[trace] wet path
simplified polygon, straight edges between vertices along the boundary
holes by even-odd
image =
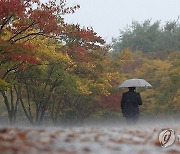
[[[42,154],[57,154],[119,154],[155,154],[162,153],[173,154],[180,153],[180,143],[177,137],[175,143],[171,146],[166,148],[162,148],[159,143],[158,136],[162,129],[169,128],[167,125],[153,125],[141,125],[143,126],[126,127],[128,126],[120,127],[83,127],[61,128],[12,128],[0,128],[0,154]],[[180,134],[180,127],[174,125],[171,127],[175,132]]]

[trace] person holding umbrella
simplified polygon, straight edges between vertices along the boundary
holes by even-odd
[[[152,87],[148,82],[142,79],[131,79],[124,81],[119,87],[123,88],[126,87],[130,90],[124,93],[123,93],[121,101],[121,108],[123,116],[124,117],[125,117],[128,124],[132,124],[137,122],[139,118],[140,113],[139,110],[139,105],[142,105],[142,100],[140,94],[135,91],[136,87]]]
[[[128,124],[135,123],[138,121],[140,113],[139,112],[139,107],[137,106],[142,105],[142,100],[140,94],[140,93],[135,92],[135,87],[128,87],[129,89],[129,91],[124,93],[123,94],[121,101],[121,108],[123,115],[123,117],[125,117]]]

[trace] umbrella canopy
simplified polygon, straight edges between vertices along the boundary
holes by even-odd
[[[130,79],[125,81],[118,87],[122,88],[127,87],[152,87],[152,85],[143,79]]]

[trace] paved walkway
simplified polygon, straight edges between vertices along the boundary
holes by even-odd
[[[173,154],[180,153],[180,143],[177,137],[175,142],[173,145],[166,148],[162,148],[159,142],[158,137],[160,132],[164,129],[172,129],[176,132],[176,136],[179,132],[180,135],[180,128],[177,124],[171,127],[166,125],[142,125],[140,126],[132,126],[116,127],[118,126],[110,127],[82,127],[60,128],[55,127],[51,128],[50,127],[46,128],[0,128],[0,154],[50,154],[112,154],[155,154],[162,153]]]

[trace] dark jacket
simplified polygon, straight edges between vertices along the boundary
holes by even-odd
[[[139,116],[139,109],[138,105],[142,105],[142,100],[140,94],[134,91],[130,91],[123,93],[123,95],[121,101],[121,106],[122,112],[124,117],[134,117]]]

